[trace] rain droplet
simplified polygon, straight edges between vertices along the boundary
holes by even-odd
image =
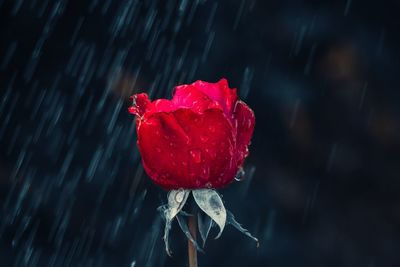
[[[165,174],[162,174],[158,176],[158,179],[162,181],[165,181],[167,178]]]
[[[182,161],[182,165],[185,166],[187,166],[188,165],[186,161]]]
[[[208,188],[212,188],[212,184],[209,182],[204,185]]]
[[[252,120],[250,119],[246,122],[248,123],[247,128],[250,129],[252,124]]]
[[[174,143],[172,142],[170,142],[169,145],[170,147],[174,147]]]
[[[175,196],[175,200],[179,203],[181,203],[183,201],[184,197],[184,190],[182,189],[180,189]]]
[[[245,172],[242,167],[240,167],[237,173],[238,174],[236,174],[234,179],[237,181],[243,181],[245,177],[244,178]]]
[[[200,140],[203,142],[207,142],[209,140],[209,136],[205,135],[200,135]]]
[[[215,159],[216,157],[216,152],[215,152],[212,150],[210,150],[206,148],[205,151],[207,153],[210,155],[211,159]]]
[[[161,151],[162,150],[158,147],[155,147],[155,149],[159,154]]]
[[[205,165],[203,165],[202,168],[202,177],[205,178],[209,178],[210,170],[209,166]]]
[[[197,149],[192,149],[194,150],[190,150],[190,154],[192,158],[195,163],[200,163],[201,161],[201,151]]]
[[[248,156],[249,154],[249,150],[247,146],[246,147],[245,152],[245,156]]]
[[[208,127],[208,128],[210,132],[214,133],[216,131],[215,126],[211,125]]]

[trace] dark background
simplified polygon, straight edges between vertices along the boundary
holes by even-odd
[[[133,117],[127,111],[131,93],[146,91],[154,98],[170,97],[174,85],[201,80],[214,82],[224,76],[256,113],[256,128],[246,165],[246,179],[220,191],[227,207],[261,241],[258,250],[252,241],[228,226],[220,239],[207,241],[205,253],[198,256],[201,266],[400,266],[400,150],[399,36],[400,32],[400,1],[263,1],[259,0],[221,1],[119,1],[103,0],[81,1],[6,1],[0,0],[0,93],[0,266],[185,266],[187,260],[186,241],[175,222],[172,232],[172,259],[166,256],[162,239],[163,223],[156,208],[166,202],[166,192],[155,186],[143,172],[136,144]]]

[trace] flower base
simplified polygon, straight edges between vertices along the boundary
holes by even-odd
[[[203,249],[211,228],[216,224],[219,228],[219,232],[215,239],[220,237],[226,224],[230,224],[238,230],[256,242],[258,247],[258,239],[251,235],[249,231],[242,227],[235,219],[232,213],[226,210],[220,196],[215,189],[197,189],[193,190],[183,189],[171,190],[168,194],[168,204],[161,207],[162,215],[165,220],[164,241],[167,254],[171,256],[168,239],[173,219],[176,218],[181,229],[189,240],[197,250],[203,252]],[[198,243],[194,237],[193,237],[184,217],[185,216],[197,216],[197,221],[198,229],[202,242],[201,247]],[[190,194],[191,192],[195,202],[201,210],[196,214],[191,214],[187,213],[182,210]]]

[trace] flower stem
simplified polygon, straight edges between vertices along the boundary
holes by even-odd
[[[188,241],[188,253],[189,267],[197,267],[197,251],[195,247],[191,241],[189,239]],[[197,227],[197,218],[194,214],[193,216],[189,216],[188,223],[189,226],[189,230],[194,240],[196,241]]]

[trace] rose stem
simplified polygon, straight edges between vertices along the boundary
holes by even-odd
[[[188,253],[189,267],[197,267],[197,251],[195,247],[191,241],[189,239],[188,241]],[[194,213],[191,217],[190,215],[188,221],[189,226],[189,230],[194,240],[196,241],[197,227],[197,218]]]

